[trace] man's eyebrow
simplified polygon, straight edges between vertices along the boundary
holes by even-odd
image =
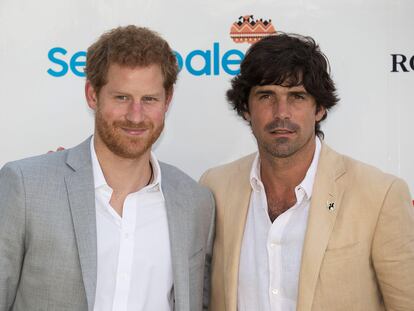
[[[153,92],[155,93],[145,93],[141,96],[144,97],[159,97],[163,94],[159,93]]]
[[[112,95],[122,95],[120,94],[124,95],[128,95],[128,93],[123,91],[124,90],[109,90],[109,92],[108,93]]]
[[[130,93],[126,91],[120,90],[113,90],[109,91],[109,94],[114,95],[130,95]],[[149,92],[144,94],[143,93],[142,97],[160,97],[162,96],[162,92],[152,92],[154,93]]]
[[[295,85],[287,88],[291,91],[307,92],[304,86],[302,85]]]
[[[276,93],[272,90],[266,89],[259,89],[254,91],[254,95],[271,95]]]
[[[310,94],[305,90],[289,90],[288,93],[291,94],[306,95]]]

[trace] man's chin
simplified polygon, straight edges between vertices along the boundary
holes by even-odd
[[[137,159],[141,157],[150,150],[150,147],[142,148],[126,148],[118,147],[116,148],[112,148],[110,149],[112,153],[113,153],[119,157],[127,159]]]
[[[295,152],[290,144],[286,143],[273,143],[275,144],[268,145],[263,146],[266,153],[270,154],[272,157],[277,158],[287,158],[293,155]]]
[[[139,158],[147,152],[151,147],[151,142],[147,139],[139,138],[121,137],[117,136],[119,137],[114,137],[111,141],[107,141],[106,144],[107,148],[114,154],[119,157],[129,159],[135,159]]]
[[[112,128],[112,131],[102,131],[99,134],[103,143],[106,145],[107,149],[117,156],[122,158],[131,159],[135,159],[139,158],[148,152],[153,144],[159,136],[158,131],[148,131],[143,135],[132,135],[126,134],[123,130],[119,130],[119,128]],[[159,132],[161,134],[162,127]]]

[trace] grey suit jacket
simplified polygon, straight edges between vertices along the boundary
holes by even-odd
[[[90,138],[73,149],[26,159],[6,164],[0,171],[0,311],[26,311],[93,310],[95,296],[97,263],[96,228],[94,185],[90,151]],[[207,307],[210,284],[209,280],[214,224],[214,204],[211,193],[179,170],[169,165],[161,163],[162,187],[166,203],[171,247],[174,283],[175,310],[192,311]]]

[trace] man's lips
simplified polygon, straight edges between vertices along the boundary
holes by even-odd
[[[147,131],[147,128],[132,128],[122,127],[122,130],[128,134],[131,135],[140,135],[146,131]]]
[[[271,134],[282,135],[288,135],[293,134],[296,132],[288,129],[274,129],[270,131]]]

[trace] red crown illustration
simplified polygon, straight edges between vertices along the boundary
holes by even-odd
[[[271,35],[276,35],[276,31],[270,20],[257,19],[255,20],[252,15],[248,15],[244,16],[240,16],[237,22],[233,23],[230,30],[230,36],[234,42],[239,43],[247,42],[248,43],[254,43],[258,41],[264,37]]]

